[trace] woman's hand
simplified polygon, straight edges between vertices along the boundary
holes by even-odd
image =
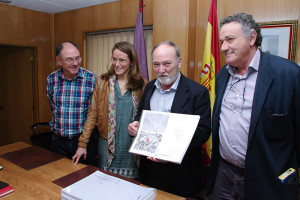
[[[75,166],[78,162],[81,156],[84,155],[84,160],[86,160],[86,157],[87,153],[86,148],[80,147],[78,147],[78,148],[75,155],[72,157],[72,164],[73,162]]]

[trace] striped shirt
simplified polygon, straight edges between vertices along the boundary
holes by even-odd
[[[245,160],[248,144],[248,138],[251,120],[251,116],[254,92],[258,75],[260,56],[260,51],[257,49],[256,53],[249,65],[246,73],[242,76],[237,74],[235,68],[231,66],[227,65],[226,69],[227,69],[231,76],[230,77],[224,94],[221,108],[220,119],[219,138],[220,136],[220,154],[223,159],[236,166],[243,168],[245,167]]]
[[[77,76],[70,80],[67,80],[64,76],[62,69],[60,69],[50,74],[47,79],[47,95],[50,105],[52,112],[52,119],[50,123],[51,128],[54,134],[64,137],[71,137],[78,136],[82,131],[84,123],[87,117],[87,112],[89,108],[97,76],[91,72],[85,69],[80,67]]]

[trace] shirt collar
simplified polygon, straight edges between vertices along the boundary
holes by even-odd
[[[73,79],[70,80],[73,80],[79,78],[83,78],[84,76],[83,71],[81,67],[80,66],[77,74]],[[67,80],[64,75],[62,69],[62,67],[58,72],[58,76],[62,79],[66,79]]]
[[[169,91],[173,90],[171,91],[176,91],[178,86],[181,75],[180,71],[179,70],[178,75],[176,81],[174,82],[170,89],[164,91]],[[155,85],[158,90],[162,91],[161,85],[159,81],[158,82],[158,78],[155,83]]]

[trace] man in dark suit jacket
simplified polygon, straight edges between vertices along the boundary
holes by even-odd
[[[300,158],[300,70],[299,65],[286,59],[265,53],[257,49],[261,44],[262,38],[260,28],[251,15],[240,13],[222,20],[220,26],[220,34],[221,50],[224,54],[227,64],[218,73],[216,80],[216,96],[212,121],[212,137],[213,143],[211,168],[208,178],[208,194],[212,193],[212,199],[225,199],[270,200],[297,199],[298,191],[298,169]],[[282,182],[277,178],[292,167],[296,172],[286,179],[287,183]]]
[[[151,81],[146,85],[137,115],[134,122],[129,125],[128,129],[131,136],[135,136],[137,131],[138,125],[142,110],[150,110],[176,113],[201,115],[201,117],[193,138],[190,144],[181,164],[176,164],[168,162],[163,162],[157,159],[149,157],[141,157],[140,164],[140,177],[143,184],[153,187],[175,194],[182,196],[194,196],[200,191],[202,182],[201,169],[201,158],[202,144],[207,141],[211,130],[210,126],[211,120],[210,102],[209,93],[207,89],[199,84],[185,77],[179,70],[181,66],[181,61],[180,52],[176,44],[170,41],[166,41],[155,46],[152,52],[153,68],[157,78]]]

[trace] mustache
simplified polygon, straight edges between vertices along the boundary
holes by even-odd
[[[169,74],[165,73],[161,74],[158,74],[157,77],[158,78],[162,76],[166,76],[171,77]]]

